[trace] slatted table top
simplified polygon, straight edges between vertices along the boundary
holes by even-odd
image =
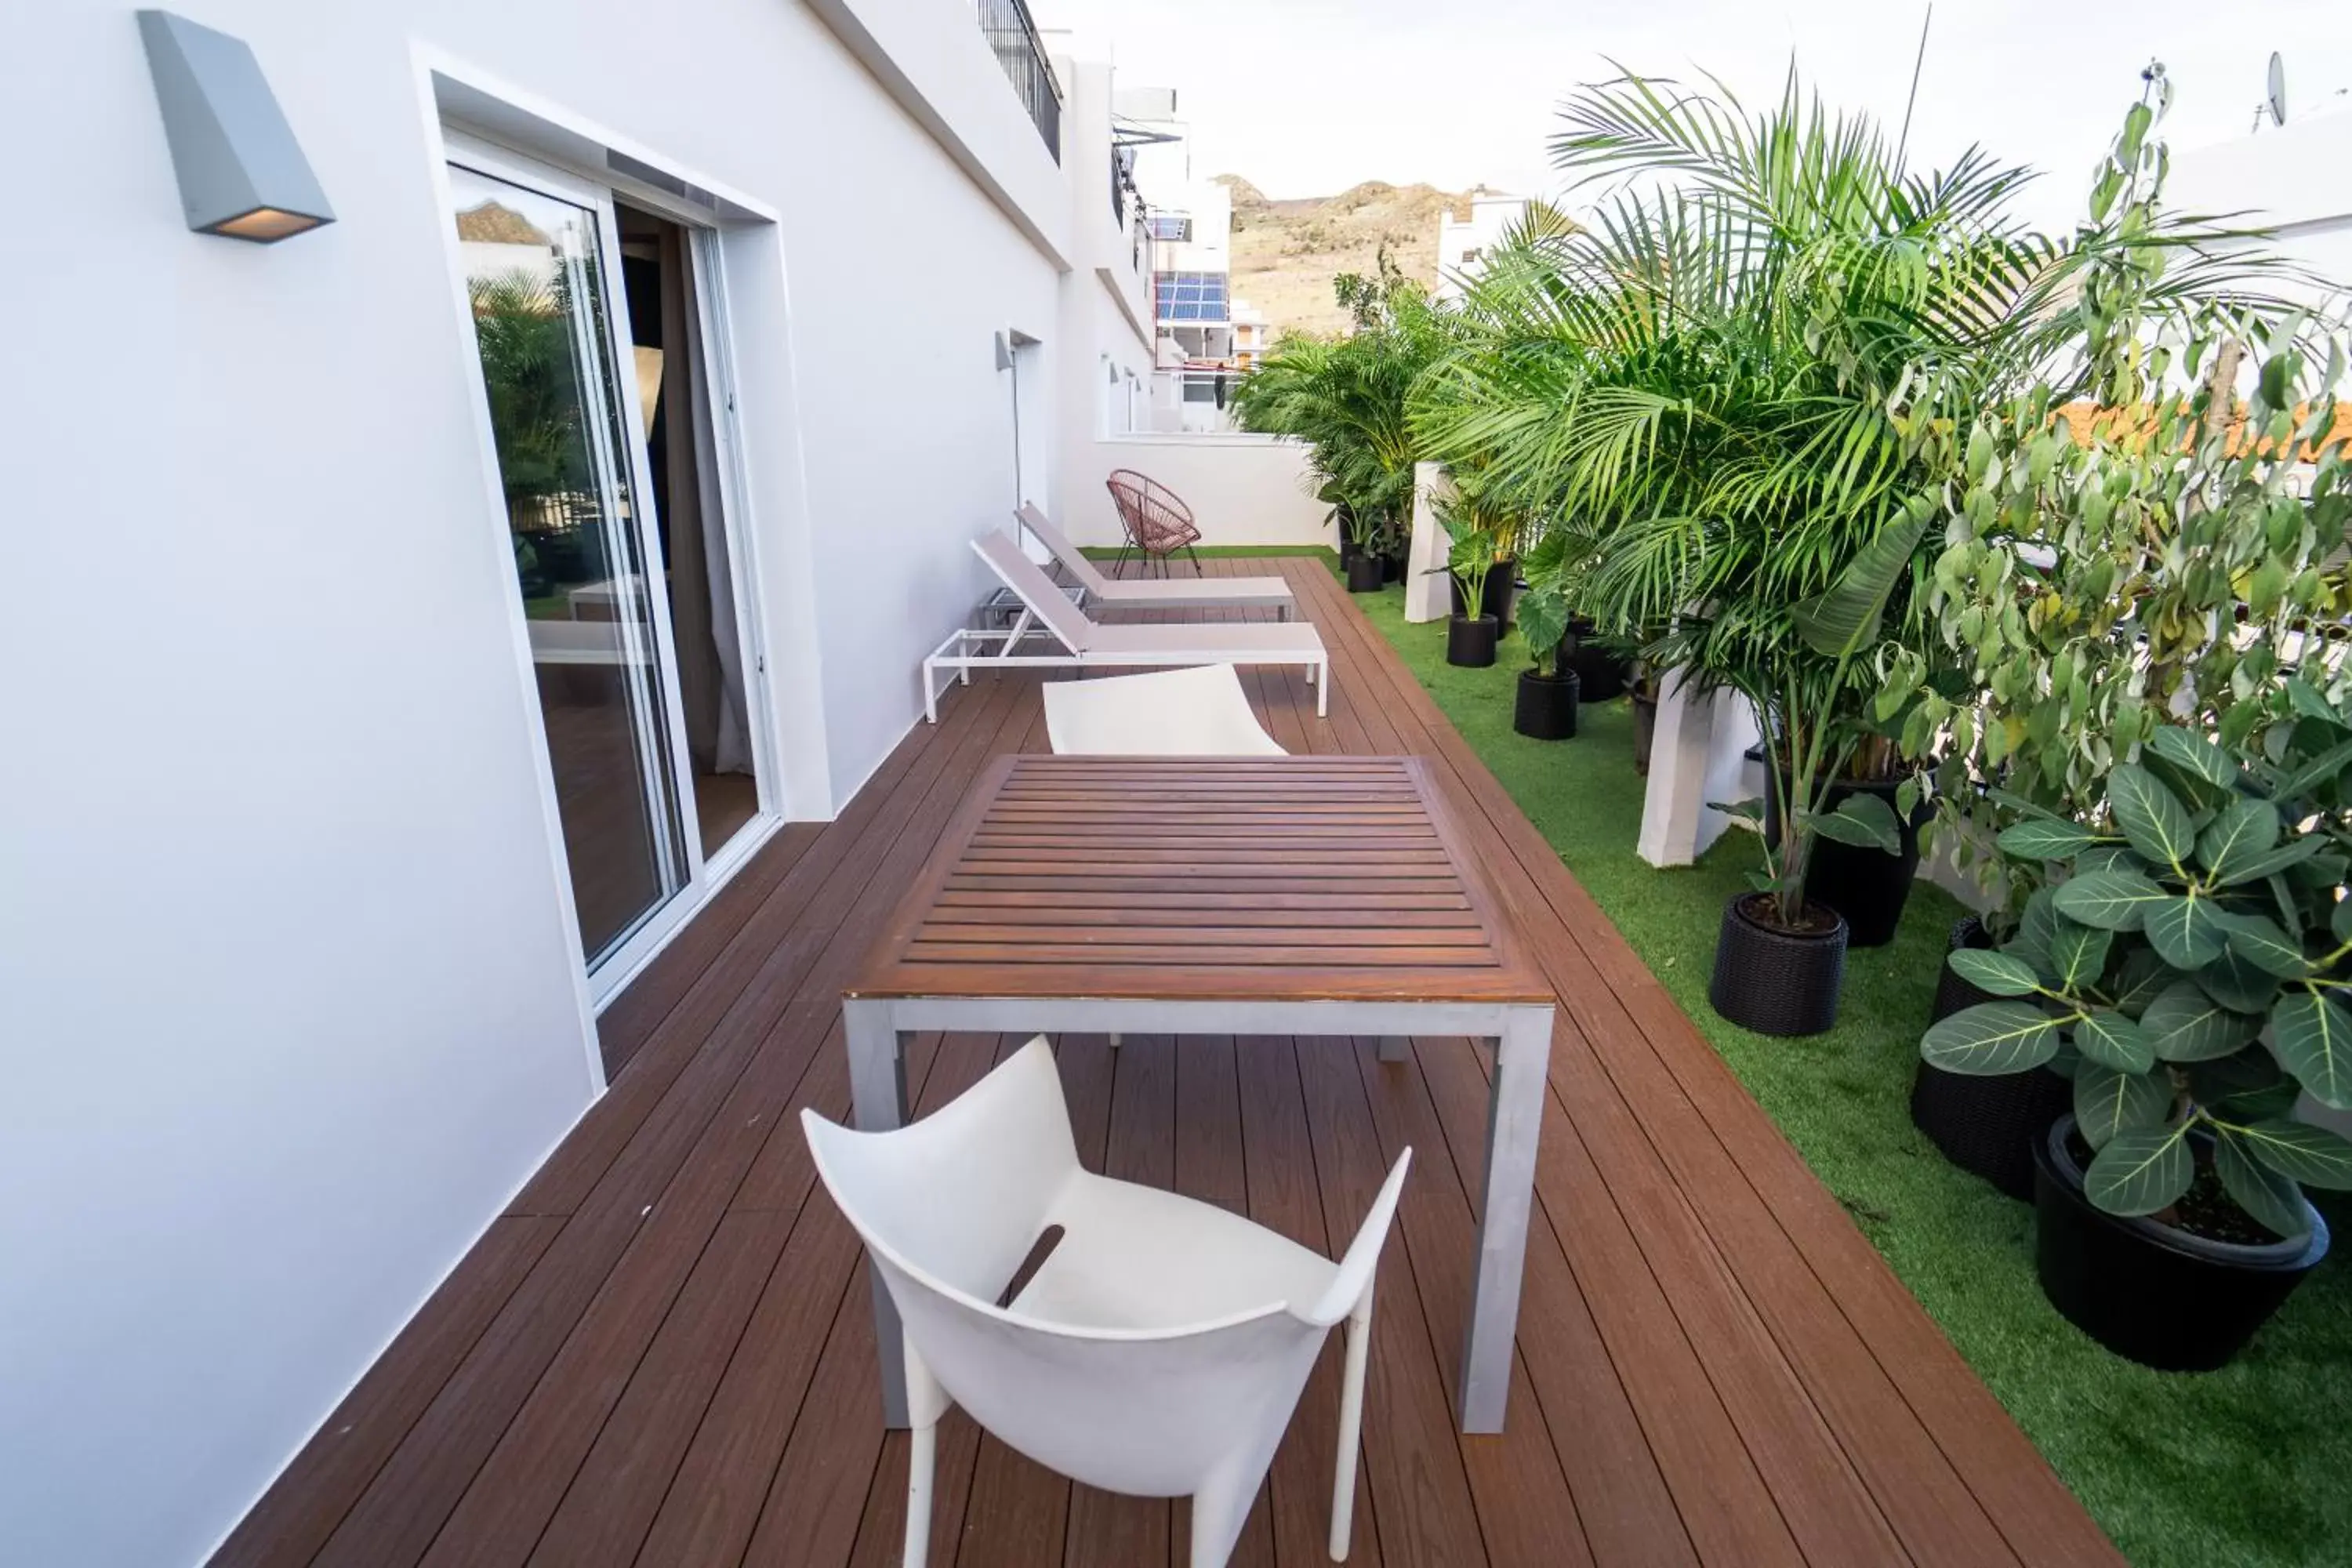
[[[1552,991],[1522,954],[1493,893],[1417,758],[1376,756],[1202,759],[1009,755],[986,770],[872,949],[848,995],[1550,1003]]]

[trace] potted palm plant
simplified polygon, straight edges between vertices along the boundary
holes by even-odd
[[[1517,623],[1532,666],[1518,676],[1514,708],[1514,728],[1517,733],[1538,740],[1561,740],[1575,736],[1581,683],[1579,672],[1564,664],[1564,654],[1570,619],[1566,584],[1569,542],[1565,531],[1556,528],[1547,531],[1526,553],[1522,564],[1528,583],[1517,604]]]
[[[2297,677],[2289,689],[2298,711],[2245,758],[2199,732],[2160,727],[2143,742],[2143,761],[2115,767],[2096,821],[2031,816],[2000,835],[2004,853],[2063,870],[2030,900],[2017,933],[1997,950],[1955,952],[1952,965],[1996,998],[1940,1020],[1921,1039],[1922,1057],[1948,1072],[2006,1076],[2054,1064],[2073,1083],[2073,1111],[2035,1141],[2038,1269],[2045,1293],[2063,1314],[2116,1352],[2166,1370],[2211,1370],[2231,1358],[2328,1249],[2328,1228],[2299,1186],[2352,1188],[2352,1141],[2292,1114],[2301,1099],[2336,1111],[2352,1110],[2352,1011],[2340,1000],[2352,952],[2352,905],[2340,898],[2352,837],[2352,725],[2317,689]]]

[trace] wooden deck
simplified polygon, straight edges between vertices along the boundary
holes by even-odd
[[[1419,1039],[1409,1063],[1381,1064],[1370,1040],[1066,1038],[1059,1055],[1085,1156],[1099,1168],[1233,1206],[1318,1248],[1350,1233],[1397,1148],[1412,1143],[1417,1163],[1382,1268],[1354,1555],[1357,1564],[2117,1564],[2112,1547],[1318,563],[1247,560],[1209,569],[1286,572],[1335,656],[1329,721],[1295,672],[1244,672],[1267,728],[1291,751],[1424,755],[1559,1003],[1507,1435],[1463,1438],[1449,1420],[1487,1100],[1481,1058],[1465,1040]],[[905,1468],[903,1436],[881,1431],[864,1270],[853,1236],[814,1182],[793,1110],[846,1111],[840,988],[990,757],[1045,745],[1034,681],[982,677],[903,743],[836,823],[788,828],[756,858],[604,1017],[614,1084],[223,1547],[218,1564],[890,1564],[897,1561]],[[1076,1489],[950,1418],[941,1439],[932,1561],[960,1567],[1181,1563],[1183,1508]],[[1336,1341],[1309,1389],[1234,1562],[1320,1563],[1337,1392]],[[918,1110],[950,1098],[1017,1039],[922,1038],[908,1070]]]

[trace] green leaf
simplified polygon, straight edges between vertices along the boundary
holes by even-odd
[[[2067,860],[2103,839],[2089,828],[2072,821],[2034,817],[2013,825],[2000,833],[1995,842],[2003,852],[2020,858],[2043,860]]]
[[[2095,984],[2104,972],[2116,933],[2059,915],[2050,942],[2051,971],[2057,978],[2060,989],[2075,990]]]
[[[2108,802],[2118,826],[2136,851],[2161,866],[2183,867],[2194,852],[2195,839],[2188,811],[2176,795],[2148,770],[2136,763],[2123,763],[2112,770],[2108,783]]]
[[[2137,1020],[2148,1005],[2177,976],[2150,949],[2137,946],[2127,952],[2120,972],[2117,993],[2113,1002],[2116,1009]]]
[[[2195,971],[2194,978],[2210,997],[2225,1007],[2244,1014],[2266,1014],[2277,997],[2281,978],[2251,961],[2236,949],[2229,949],[2213,963]]]
[[[1799,635],[1815,652],[1837,658],[1852,654],[1877,641],[1885,603],[1906,574],[1927,526],[1927,515],[1899,517],[1886,523],[1853,556],[1829,590],[1791,606],[1790,616]]]
[[[2280,829],[2277,809],[2267,801],[2240,797],[2225,808],[2198,837],[2197,858],[2213,879],[2225,886],[2249,879],[2242,868],[2255,865],[2275,846]]]
[[[2271,848],[2234,860],[2226,874],[2216,878],[2221,886],[2238,886],[2270,876],[2310,859],[2321,850],[2325,841],[2315,835],[2291,838]]]
[[[2145,1075],[2156,1066],[2155,1051],[2144,1028],[2117,1011],[2094,1008],[2075,1025],[2072,1040],[2087,1061],[2112,1071]]]
[[[2158,994],[2143,1013],[2140,1022],[2158,1059],[2173,1062],[2197,1062],[2231,1056],[2254,1039],[2260,1031],[2262,1019],[2229,1010],[2212,1000],[2192,981],[2179,979]]]
[[[2283,1239],[2299,1237],[2308,1232],[2308,1214],[2296,1183],[2264,1164],[2241,1142],[2240,1135],[2228,1128],[2218,1129],[2214,1158],[2215,1171],[2226,1192],[2246,1213]]]
[[[2199,968],[2221,957],[2226,947],[2226,933],[2221,922],[2219,906],[2210,898],[2192,893],[2171,897],[2147,910],[2144,928],[2150,943],[2167,963],[2184,970]]]
[[[2020,1001],[2000,1001],[1972,1005],[1945,1018],[1931,1026],[1921,1042],[1921,1057],[1934,1066],[1953,1072],[1987,1076],[2016,1072],[2042,1065],[2055,1054],[2061,1042],[2055,1023],[2037,1006]]]
[[[2189,1188],[2194,1177],[2194,1163],[2182,1126],[2131,1129],[2120,1131],[2101,1149],[2084,1174],[2085,1194],[2095,1205],[2109,1213],[2134,1216],[2157,1213],[2173,1205]]]
[[[1836,841],[1859,847],[1879,848],[1889,854],[1900,853],[1900,826],[1889,804],[1874,794],[1858,793],[1844,799],[1831,812],[1800,812],[1800,819],[1808,829]]]
[[[2205,737],[2173,725],[2158,729],[2145,742],[2146,749],[2207,784],[2225,788],[2235,786],[2240,770],[2237,763],[2229,753]]]
[[[2035,968],[2038,973],[2051,973],[2049,943],[2055,928],[2056,913],[2053,890],[2046,888],[2037,889],[2030,896],[2021,915],[2018,931],[2002,949]]]
[[[2273,795],[2278,799],[2291,801],[2305,795],[2318,785],[2341,774],[2352,762],[2352,741],[2346,741],[2280,775],[2273,782]]]
[[[2151,910],[2170,900],[2175,897],[2143,874],[2132,870],[2110,869],[2086,873],[2071,879],[2053,892],[2053,908],[2074,921],[2111,931],[2138,931]]]
[[[2264,915],[2224,913],[2219,916],[2228,948],[2264,972],[2284,978],[2301,978],[2309,971],[2300,940],[2291,936],[2275,921]]]
[[[2185,1068],[2192,1096],[2202,1104],[2218,1106],[2284,1085],[2289,1088],[2292,1100],[2292,1085],[2267,1049],[2252,1046],[2231,1057],[2193,1064]]]
[[[2315,1100],[2334,1110],[2352,1109],[2352,1017],[2319,992],[2306,987],[2290,990],[2272,1009],[2273,1046],[2282,1064]]]
[[[2330,1190],[2352,1190],[2352,1142],[2336,1133],[2297,1120],[2273,1118],[2234,1129],[2250,1152],[2265,1165],[2302,1184]]]
[[[1948,954],[1947,962],[1954,972],[1981,990],[1999,996],[2011,997],[2031,995],[2039,988],[2039,977],[2032,967],[2021,960],[2002,952],[1976,949],[1957,949]]]
[[[2095,1150],[2103,1148],[2122,1131],[2162,1127],[2172,1109],[2174,1095],[2159,1075],[2119,1070],[2085,1059],[2078,1068],[2074,1079],[2074,1105],[2079,1130]]]

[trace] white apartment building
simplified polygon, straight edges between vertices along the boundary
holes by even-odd
[[[1113,194],[1109,69],[1048,58],[1017,0],[679,0],[658,7],[602,0],[184,0],[187,26],[150,25],[108,0],[52,0],[17,15],[0,69],[0,120],[25,157],[0,275],[19,302],[0,414],[15,488],[5,641],[14,763],[1,773],[0,1030],[16,1072],[0,1107],[0,1519],[12,1563],[150,1568],[204,1559],[607,1084],[597,1016],[632,974],[786,822],[835,816],[921,713],[919,661],[984,589],[968,542],[1028,500],[1093,493],[1147,412],[1155,342],[1150,247]],[[204,208],[228,176],[262,194],[235,215]],[[272,232],[332,217],[269,245],[191,227]]]
[[[1530,198],[1480,191],[1472,195],[1467,218],[1457,220],[1450,210],[1441,215],[1437,239],[1438,279],[1433,297],[1442,301],[1459,300],[1465,282],[1474,281],[1484,272],[1486,258],[1527,213]]]

